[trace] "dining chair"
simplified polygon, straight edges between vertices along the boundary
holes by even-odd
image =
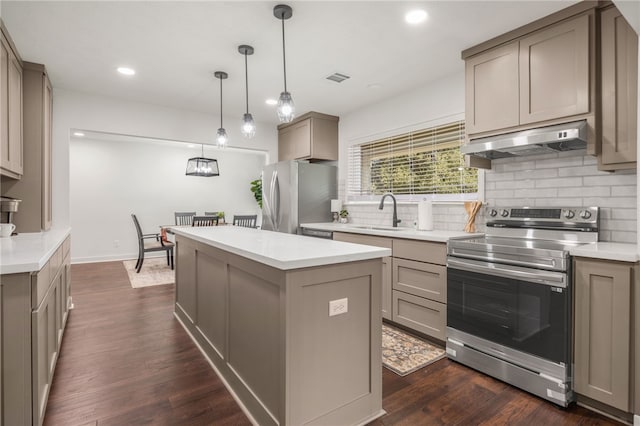
[[[204,215],[206,216],[194,216],[192,222],[192,226],[217,226],[218,224],[218,217],[216,216]]]
[[[257,215],[234,215],[233,220],[233,225],[237,226],[255,228],[256,226],[257,219]]]
[[[193,218],[196,214],[196,212],[176,212],[174,213],[175,219],[175,224],[178,225],[190,225],[192,224]]]
[[[135,214],[131,214],[137,232],[139,251],[137,262],[135,266],[136,270],[136,273],[139,273],[143,264],[144,258],[144,254],[148,252],[166,251],[167,257],[167,263],[173,271],[174,267],[174,263],[173,252],[174,244],[168,241],[164,241],[160,236],[160,233],[150,234],[143,234],[138,220]],[[156,241],[148,241],[152,239]]]

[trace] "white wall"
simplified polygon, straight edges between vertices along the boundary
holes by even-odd
[[[91,95],[62,89],[54,89],[53,122],[53,227],[65,227],[71,225],[70,196],[70,158],[69,143],[70,129],[78,129],[171,140],[213,144],[215,133],[219,125],[219,117],[215,114],[208,114]],[[267,163],[274,161],[277,157],[277,131],[276,126],[258,122],[258,131],[254,139],[246,140],[240,135],[240,117],[225,117],[225,127],[230,137],[230,146],[264,150],[267,154]],[[72,229],[75,238],[80,236]]]
[[[259,177],[265,162],[265,153],[246,150],[221,150],[211,147],[205,147],[205,157],[217,158],[221,176],[205,178],[184,175],[187,159],[201,154],[200,146],[189,148],[187,144],[144,140],[101,140],[82,138],[72,138],[70,146],[70,215],[73,238],[71,254],[73,262],[81,262],[136,258],[137,254],[137,240],[131,214],[136,214],[144,233],[156,233],[160,231],[159,226],[174,224],[174,211],[194,211],[201,215],[206,211],[224,211],[228,221],[232,220],[234,214],[260,214],[260,210],[250,190],[250,182]]]

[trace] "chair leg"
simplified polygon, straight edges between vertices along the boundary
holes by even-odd
[[[144,253],[142,253],[141,257],[140,257],[138,266],[136,272],[139,273],[143,264],[144,258]]]
[[[174,255],[173,248],[170,250],[171,252],[170,258],[171,260],[170,264],[171,270],[174,270]]]
[[[139,254],[135,267],[137,269],[140,263],[140,256]]]
[[[167,258],[167,265],[170,265],[170,251],[172,250],[166,250]]]

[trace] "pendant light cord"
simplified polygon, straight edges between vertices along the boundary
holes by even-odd
[[[244,53],[245,61],[245,77],[246,97],[246,111],[247,115],[249,113],[248,108],[248,74],[247,51],[246,48]]]
[[[284,20],[285,22],[284,16],[281,17],[282,27],[282,34],[283,54],[283,58],[284,78],[284,91],[287,92],[286,68],[286,61],[285,40],[285,27]]]
[[[221,123],[220,127],[223,128],[223,121],[222,102],[222,78],[220,78],[220,123]]]

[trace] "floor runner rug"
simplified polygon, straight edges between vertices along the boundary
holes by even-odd
[[[122,262],[127,271],[131,285],[134,288],[148,287],[151,286],[167,284],[173,284],[175,281],[175,274],[168,264],[165,256],[160,258],[146,258],[143,263],[140,273],[136,273],[135,267],[136,263],[136,260],[127,260]]]
[[[441,348],[383,323],[382,328],[382,361],[384,366],[401,376],[404,376],[444,357],[446,352]]]

